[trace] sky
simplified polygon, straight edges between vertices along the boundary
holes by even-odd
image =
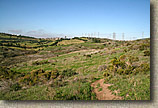
[[[149,38],[150,32],[150,0],[0,0],[0,32],[4,32],[18,34],[28,35],[38,37],[50,37],[58,35],[73,34],[82,34],[88,33],[92,34],[96,33],[103,34],[110,34],[114,32],[117,34],[125,33],[125,35],[127,38],[130,33],[136,37],[140,37],[143,31]]]

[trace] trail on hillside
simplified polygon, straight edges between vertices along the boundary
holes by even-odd
[[[85,49],[83,50],[73,51],[71,52],[59,55],[57,56],[62,56],[75,53],[81,53],[88,52],[85,54],[89,54],[98,53],[99,51],[103,51],[102,50],[90,49],[89,49]],[[46,55],[31,54],[33,55],[27,55],[27,57],[35,58],[30,61],[43,60],[45,60],[49,58],[56,57],[56,55],[52,55],[48,56],[48,54],[45,58],[44,56]]]
[[[104,83],[104,79],[99,79],[101,80],[98,80],[91,84],[91,85],[94,89],[93,92],[95,93],[98,100],[121,100],[122,98],[123,97],[116,96],[113,94],[112,93],[112,92],[107,88],[113,84],[106,84]],[[114,92],[117,93],[117,91]],[[98,86],[99,84],[99,88]]]

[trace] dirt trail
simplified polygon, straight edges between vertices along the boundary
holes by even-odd
[[[98,51],[98,50],[95,49],[85,49],[85,50],[78,50],[78,51],[73,51],[73,52],[70,52],[66,54],[72,54],[72,53],[82,53],[82,52],[94,52],[94,51]],[[100,50],[99,51],[100,51]]]
[[[45,58],[45,55],[32,54],[25,56],[32,59],[28,62],[32,63],[34,61],[41,60],[45,60],[49,58],[56,57],[55,55],[52,55],[48,56],[48,54]],[[59,55],[58,56],[61,56],[75,53],[79,53],[88,52],[87,54],[94,53],[96,53],[100,51],[101,50],[91,49],[87,49],[83,50],[73,51],[71,52]],[[22,56],[21,55],[21,57],[22,57]]]
[[[106,84],[104,83],[104,79],[99,79],[101,80],[98,80],[91,84],[92,87],[94,87],[94,91],[96,94],[97,99],[100,100],[121,100],[122,98],[118,96],[116,96],[113,94],[112,93],[108,88],[108,87],[112,85],[110,84]],[[100,85],[98,88],[97,86],[100,84]],[[102,90],[99,89],[102,88]],[[114,92],[117,93],[117,91]]]
[[[90,54],[97,53],[102,50],[90,49],[86,49],[84,50],[80,50],[67,53],[59,55],[60,56],[66,55],[69,54],[77,53],[81,53],[88,52],[85,54]]]

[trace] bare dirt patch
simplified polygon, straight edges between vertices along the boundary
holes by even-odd
[[[104,83],[104,79],[99,79],[101,80],[98,80],[91,84],[91,85],[94,89],[94,93],[96,93],[96,96],[98,100],[121,100],[122,98],[118,96],[116,96],[113,94],[112,93],[112,92],[107,88],[113,84],[106,84]]]

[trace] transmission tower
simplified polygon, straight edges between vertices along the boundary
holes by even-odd
[[[117,33],[113,32],[113,37],[114,41],[116,38],[116,34]]]
[[[122,33],[122,40],[124,40],[124,33]]]
[[[94,32],[94,37],[96,37],[96,32]]]
[[[88,33],[88,37],[90,37],[90,33]]]
[[[87,36],[87,33],[85,33],[85,36]]]
[[[91,37],[93,37],[93,33],[91,33]]]
[[[144,32],[142,32],[142,38],[144,38]]]
[[[99,39],[99,35],[100,35],[98,31],[98,37]]]

